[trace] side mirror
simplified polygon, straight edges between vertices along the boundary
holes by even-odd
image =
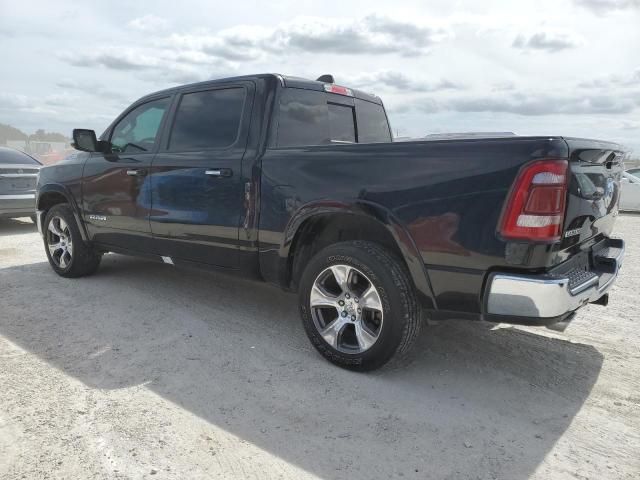
[[[98,141],[96,137],[95,131],[88,129],[73,129],[73,147],[78,150],[88,152],[101,152],[105,150],[105,142]]]

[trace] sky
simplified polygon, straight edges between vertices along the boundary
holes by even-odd
[[[216,2],[208,0],[154,1],[0,1],[0,123],[8,123],[30,133],[39,128],[70,134],[72,128],[95,128],[99,133],[129,104],[145,94],[171,86],[233,75],[272,72],[311,78],[327,73],[333,74],[337,83],[375,93],[384,100],[395,135],[420,136],[450,132],[514,132],[520,135],[563,135],[604,139],[622,143],[640,154],[640,0],[468,1],[464,0],[394,1],[370,0],[366,2],[289,0]]]

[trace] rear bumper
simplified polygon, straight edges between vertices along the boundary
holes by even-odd
[[[593,254],[593,259],[588,270],[576,270],[561,274],[552,272],[547,274],[517,274],[494,272],[489,276],[485,298],[485,310],[487,314],[487,320],[498,322],[548,325],[566,320],[574,311],[588,303],[594,302],[602,298],[613,285],[621,266],[624,253],[624,242],[620,239],[608,239],[605,246]]]
[[[35,215],[35,193],[30,193],[28,194],[16,194],[8,195],[0,194],[0,217],[13,217],[30,216]]]

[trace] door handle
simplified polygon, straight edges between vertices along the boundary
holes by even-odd
[[[222,168],[218,169],[209,169],[205,171],[205,174],[209,176],[220,177],[231,177],[232,175],[232,170],[228,168]]]
[[[126,170],[126,175],[131,176],[143,176],[145,175],[145,171],[140,169],[130,169]]]

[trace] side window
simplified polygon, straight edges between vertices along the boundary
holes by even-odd
[[[349,100],[340,103],[336,95],[311,90],[292,88],[285,88],[282,93],[279,107],[277,143],[279,147],[320,145],[334,143],[368,143],[392,141],[386,114],[382,105],[359,99],[353,99],[355,107],[346,104]]]
[[[327,103],[324,93],[292,88],[285,88],[282,93],[279,109],[277,146],[298,146],[326,144],[330,143]]]
[[[358,143],[391,142],[391,136],[387,118],[383,106],[372,102],[356,99],[356,112],[358,131]]]
[[[177,110],[169,142],[169,151],[181,151],[229,147],[235,142],[238,135],[245,97],[245,88],[228,88],[183,94]]]
[[[155,143],[162,120],[170,102],[170,97],[160,99],[151,101],[137,107],[129,113],[114,127],[111,138],[111,143],[112,151],[120,153],[137,153],[151,150]]]
[[[330,136],[331,142],[350,143],[355,143],[356,139],[354,119],[354,111],[353,107],[332,103],[328,103],[328,116]]]

